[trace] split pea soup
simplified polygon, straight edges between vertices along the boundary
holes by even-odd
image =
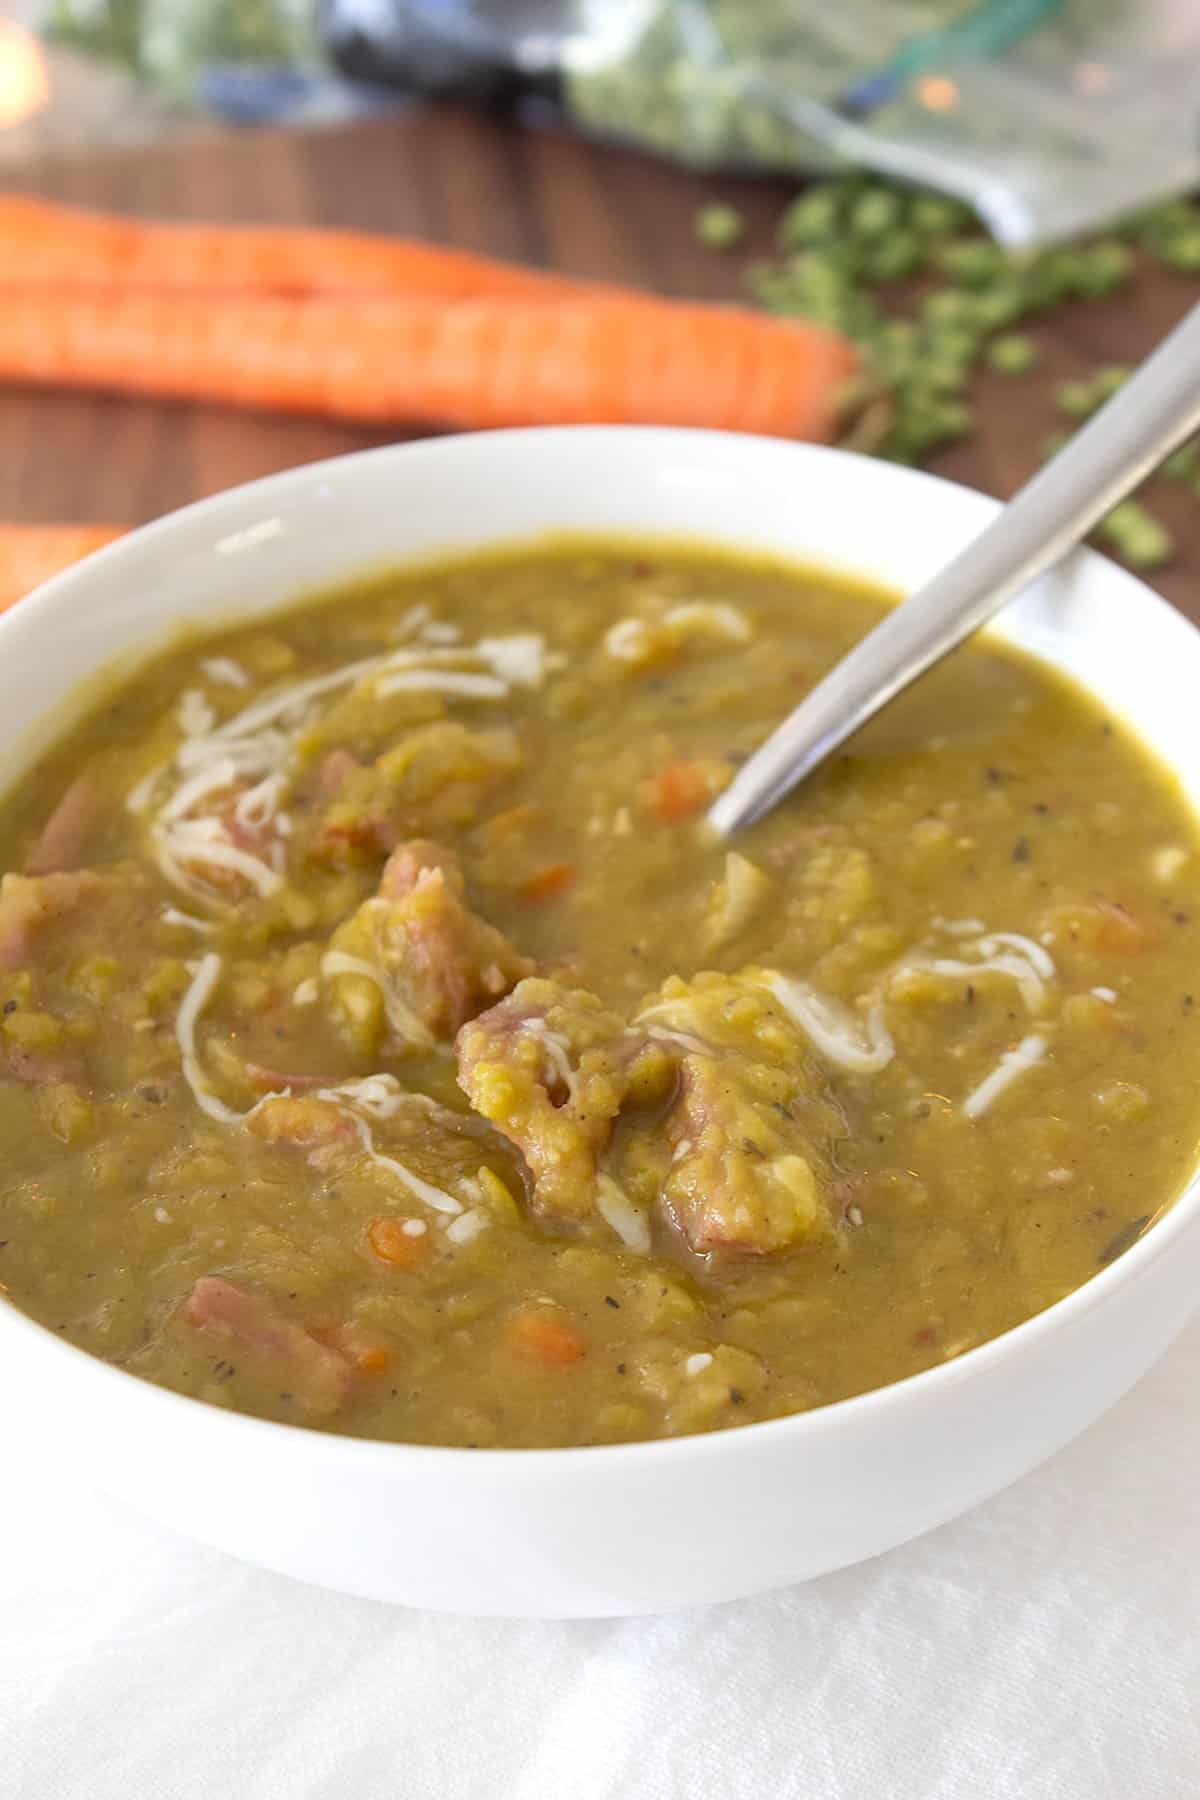
[[[932,673],[773,814],[729,846],[705,832],[704,811],[771,728],[878,619],[888,597],[814,571],[689,544],[562,538],[395,572],[237,629],[179,641],[108,695],[0,804],[0,1285],[13,1303],[98,1358],[211,1404],[359,1437],[482,1447],[596,1444],[717,1429],[821,1406],[956,1357],[1066,1295],[1130,1245],[1185,1184],[1200,1137],[1200,1022],[1194,996],[1200,868],[1196,826],[1174,782],[1116,720],[1050,669],[985,638]]]

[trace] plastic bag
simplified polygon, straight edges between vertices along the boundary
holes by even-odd
[[[573,0],[323,0],[322,33],[345,69],[419,89],[465,93],[554,92],[574,121],[591,133],[639,144],[696,166],[823,172],[853,162],[969,200],[999,240],[1020,247],[1093,230],[1139,207],[1200,184],[1196,105],[1200,90],[1200,0]]]
[[[626,8],[624,39],[613,41],[614,8],[603,0],[585,0],[580,34],[567,48],[566,93],[573,112],[591,128],[646,142],[693,163],[816,169],[851,161],[969,200],[1001,242],[1024,245],[1080,233],[1200,182],[1196,103],[1200,90],[1200,4],[1195,0],[998,0],[966,7],[949,0],[850,0],[799,6],[788,0],[649,0]]]

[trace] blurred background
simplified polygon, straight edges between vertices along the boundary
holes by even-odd
[[[833,433],[869,452],[927,465],[999,494],[1008,493],[1119,385],[1125,372],[1200,294],[1200,128],[1200,7],[1195,0],[810,0],[33,0],[0,7],[0,198],[65,202],[115,218],[340,228],[462,249],[680,301],[718,302],[843,333],[861,361],[858,393]],[[130,525],[201,494],[279,467],[440,425],[415,398],[384,417],[248,400],[235,411],[199,377],[167,395],[76,351],[71,369],[30,347],[31,282],[60,345],[78,323],[81,282],[96,301],[95,272],[70,263],[78,228],[39,214],[41,239],[62,237],[54,275],[26,278],[29,226],[13,211],[0,243],[0,522]],[[1101,541],[1189,608],[1199,561],[1200,463],[1191,449],[1106,523]],[[196,289],[213,310],[229,304],[216,283]],[[355,332],[354,296],[345,297],[345,331]]]

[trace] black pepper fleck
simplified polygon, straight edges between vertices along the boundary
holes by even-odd
[[[616,1298],[610,1295],[605,1295],[605,1304],[614,1309],[619,1309],[619,1303]]]
[[[18,1002],[14,999],[10,999],[4,1004],[3,1011],[4,1016],[8,1016],[17,1010]]]
[[[1031,856],[1031,849],[1027,837],[1021,836],[1016,842],[1011,853],[1011,860],[1015,863],[1027,863]]]

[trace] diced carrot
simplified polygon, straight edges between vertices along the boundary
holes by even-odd
[[[578,877],[578,868],[571,863],[560,862],[545,865],[535,871],[518,886],[517,892],[524,901],[537,904],[560,897],[574,885]]]
[[[1080,945],[1089,950],[1120,955],[1135,954],[1147,948],[1156,940],[1157,933],[1154,927],[1121,903],[1098,897],[1060,904],[1046,914],[1045,922],[1057,942]]]
[[[372,1220],[368,1228],[367,1237],[371,1249],[378,1258],[393,1267],[408,1270],[418,1267],[430,1254],[431,1243],[428,1231],[413,1235],[403,1229],[407,1221],[401,1217],[380,1216]]]
[[[679,759],[664,765],[641,785],[641,797],[660,823],[676,823],[694,816],[705,808],[728,783],[730,770],[715,758]]]
[[[1102,900],[1096,903],[1103,919],[1098,938],[1099,948],[1123,954],[1135,953],[1147,948],[1155,935],[1149,926],[1120,903]]]
[[[587,1343],[582,1334],[560,1310],[542,1305],[523,1308],[511,1316],[504,1330],[507,1345],[519,1355],[547,1366],[567,1366],[580,1360],[587,1353]]]
[[[329,1347],[335,1350],[360,1374],[375,1375],[384,1373],[392,1367],[394,1360],[393,1350],[377,1336],[354,1320],[330,1325],[309,1326],[310,1334]]]

